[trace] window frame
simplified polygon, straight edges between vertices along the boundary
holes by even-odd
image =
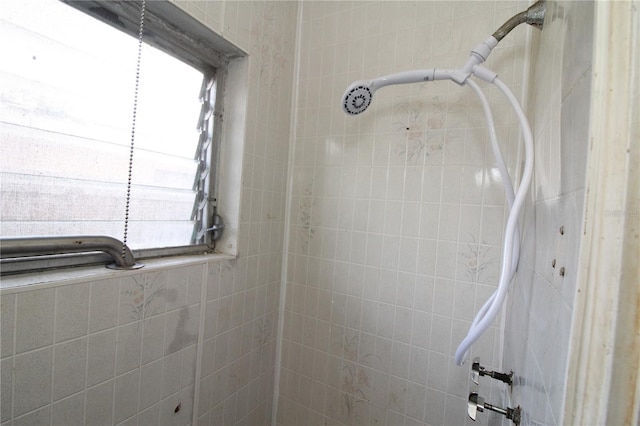
[[[208,105],[203,105],[203,112],[200,116],[213,121],[213,129],[207,155],[208,183],[205,188],[206,205],[203,212],[205,230],[213,225],[213,217],[217,210],[217,201],[220,167],[220,146],[222,141],[224,84],[227,68],[232,60],[246,56],[244,52],[220,36],[176,5],[167,0],[147,1],[145,7],[144,42],[192,66],[202,72],[204,76],[202,96],[207,80],[213,80],[213,87],[208,89],[215,92]],[[138,0],[58,0],[67,5],[79,10],[132,36],[137,37],[142,2]],[[103,253],[92,252],[67,254],[63,253],[40,256],[14,257],[0,259],[0,273],[4,275],[27,272],[34,272],[66,267],[85,266],[111,263],[113,258]],[[213,253],[216,244],[211,238],[211,232],[205,232],[203,241],[197,244],[132,250],[137,261],[151,258],[208,253]]]

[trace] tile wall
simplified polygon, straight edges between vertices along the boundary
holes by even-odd
[[[360,116],[348,117],[340,109],[340,98],[350,82],[405,70],[431,67],[454,68],[466,61],[469,50],[525,6],[525,2],[434,2],[430,1],[336,2],[302,1],[302,19],[296,133],[293,160],[293,180],[284,329],[277,424],[283,425],[410,425],[472,424],[466,415],[466,400],[470,389],[469,366],[455,367],[452,356],[474,315],[496,286],[506,206],[489,145],[482,109],[470,89],[446,81],[385,88],[376,93],[371,109]],[[522,86],[526,28],[521,27],[508,36],[492,54],[488,63],[519,96]],[[516,119],[500,94],[488,87],[501,143],[512,170],[518,159],[519,132]],[[501,325],[499,320],[472,349],[488,367],[501,365]],[[499,398],[499,390],[484,383],[484,396]],[[488,414],[478,419],[486,425]]]
[[[27,425],[46,424],[137,424],[138,419],[149,422],[171,417],[171,424],[190,424],[194,392],[201,291],[204,283],[202,267],[189,267],[168,272],[141,274],[29,291],[2,292],[2,422]]]
[[[580,240],[584,211],[591,83],[594,15],[594,2],[548,1],[544,31],[536,35],[533,51],[529,109],[535,141],[535,177],[525,213],[522,256],[515,289],[511,294],[507,318],[508,323],[505,346],[505,368],[515,371],[517,379],[513,394],[513,405],[522,405],[524,413],[523,424],[562,425],[565,396],[570,334],[573,317]]]
[[[1,425],[149,424],[271,424],[275,362],[276,328],[282,268],[291,102],[297,10],[297,2],[222,2],[186,0],[175,3],[248,53],[248,102],[244,152],[239,235],[237,260],[186,267],[180,264],[160,272],[148,268],[115,280],[82,282],[30,291],[3,291],[0,297],[2,308],[2,343],[0,405]]]
[[[194,397],[202,424],[216,423],[212,417],[223,416],[225,425],[248,421],[252,424],[269,424],[274,360],[277,286],[246,282],[246,261],[227,261],[181,267],[143,272],[112,278],[32,290],[16,289],[2,293],[1,423],[1,425],[154,425],[188,425],[194,422]]]

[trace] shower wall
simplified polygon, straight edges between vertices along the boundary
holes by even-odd
[[[522,405],[526,424],[562,425],[568,367],[571,321],[581,321],[573,318],[580,243],[584,213],[587,154],[589,150],[589,120],[593,48],[594,2],[548,1],[544,31],[534,35],[529,113],[535,140],[535,173],[529,200],[524,211],[523,248],[515,288],[509,300],[508,323],[505,346],[505,368],[514,370],[517,378],[513,394],[513,405]]]
[[[297,7],[296,2],[211,2],[187,0],[175,3],[248,53],[248,100],[241,195],[238,259],[219,261],[177,258],[156,263],[148,261],[144,269],[133,273],[97,271],[95,276],[71,279],[66,271],[38,275],[40,281],[49,283],[11,289],[11,279],[3,277],[1,301],[0,418],[1,425],[112,425],[140,425],[239,424],[266,425],[271,423],[276,339],[284,239],[286,183]]]
[[[301,3],[301,24],[297,102],[294,106],[295,134],[282,353],[277,420],[278,425],[403,425],[472,424],[466,416],[470,363],[456,368],[451,357],[475,314],[497,285],[501,244],[506,211],[503,190],[487,139],[487,129],[480,104],[469,89],[446,81],[384,88],[377,92],[369,111],[351,118],[342,113],[339,103],[344,90],[351,81],[417,68],[462,66],[471,48],[485,39],[507,19],[522,10],[524,2],[430,2],[417,1],[333,2],[305,1]],[[521,91],[527,27],[521,26],[501,42],[487,62],[518,95]],[[487,88],[503,150],[513,174],[518,174],[520,136],[516,118],[500,92]],[[503,327],[497,320],[471,351],[488,367],[501,368]],[[483,382],[483,394],[489,401],[500,402],[500,389]],[[482,425],[490,418],[489,414],[478,416]]]

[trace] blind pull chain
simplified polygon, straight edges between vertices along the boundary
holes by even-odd
[[[127,247],[128,226],[131,194],[131,190],[133,169],[134,145],[135,140],[136,120],[138,96],[141,59],[143,34],[145,18],[146,0],[142,0],[139,26],[138,33],[138,46],[134,94],[132,117],[131,137],[128,170],[127,187],[125,211],[123,239],[122,255],[124,259]]]

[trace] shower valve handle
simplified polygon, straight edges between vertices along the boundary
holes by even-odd
[[[475,357],[473,361],[471,375],[472,380],[475,384],[479,384],[479,376],[488,376],[501,381],[509,385],[512,385],[513,372],[508,373],[503,373],[486,370],[480,363],[479,357]]]
[[[521,418],[521,411],[520,407],[512,408],[502,408],[486,403],[484,398],[480,396],[477,393],[473,392],[469,395],[468,404],[468,416],[474,421],[476,422],[477,412],[484,412],[485,409],[505,415],[507,419],[510,419],[517,426],[520,424]]]

